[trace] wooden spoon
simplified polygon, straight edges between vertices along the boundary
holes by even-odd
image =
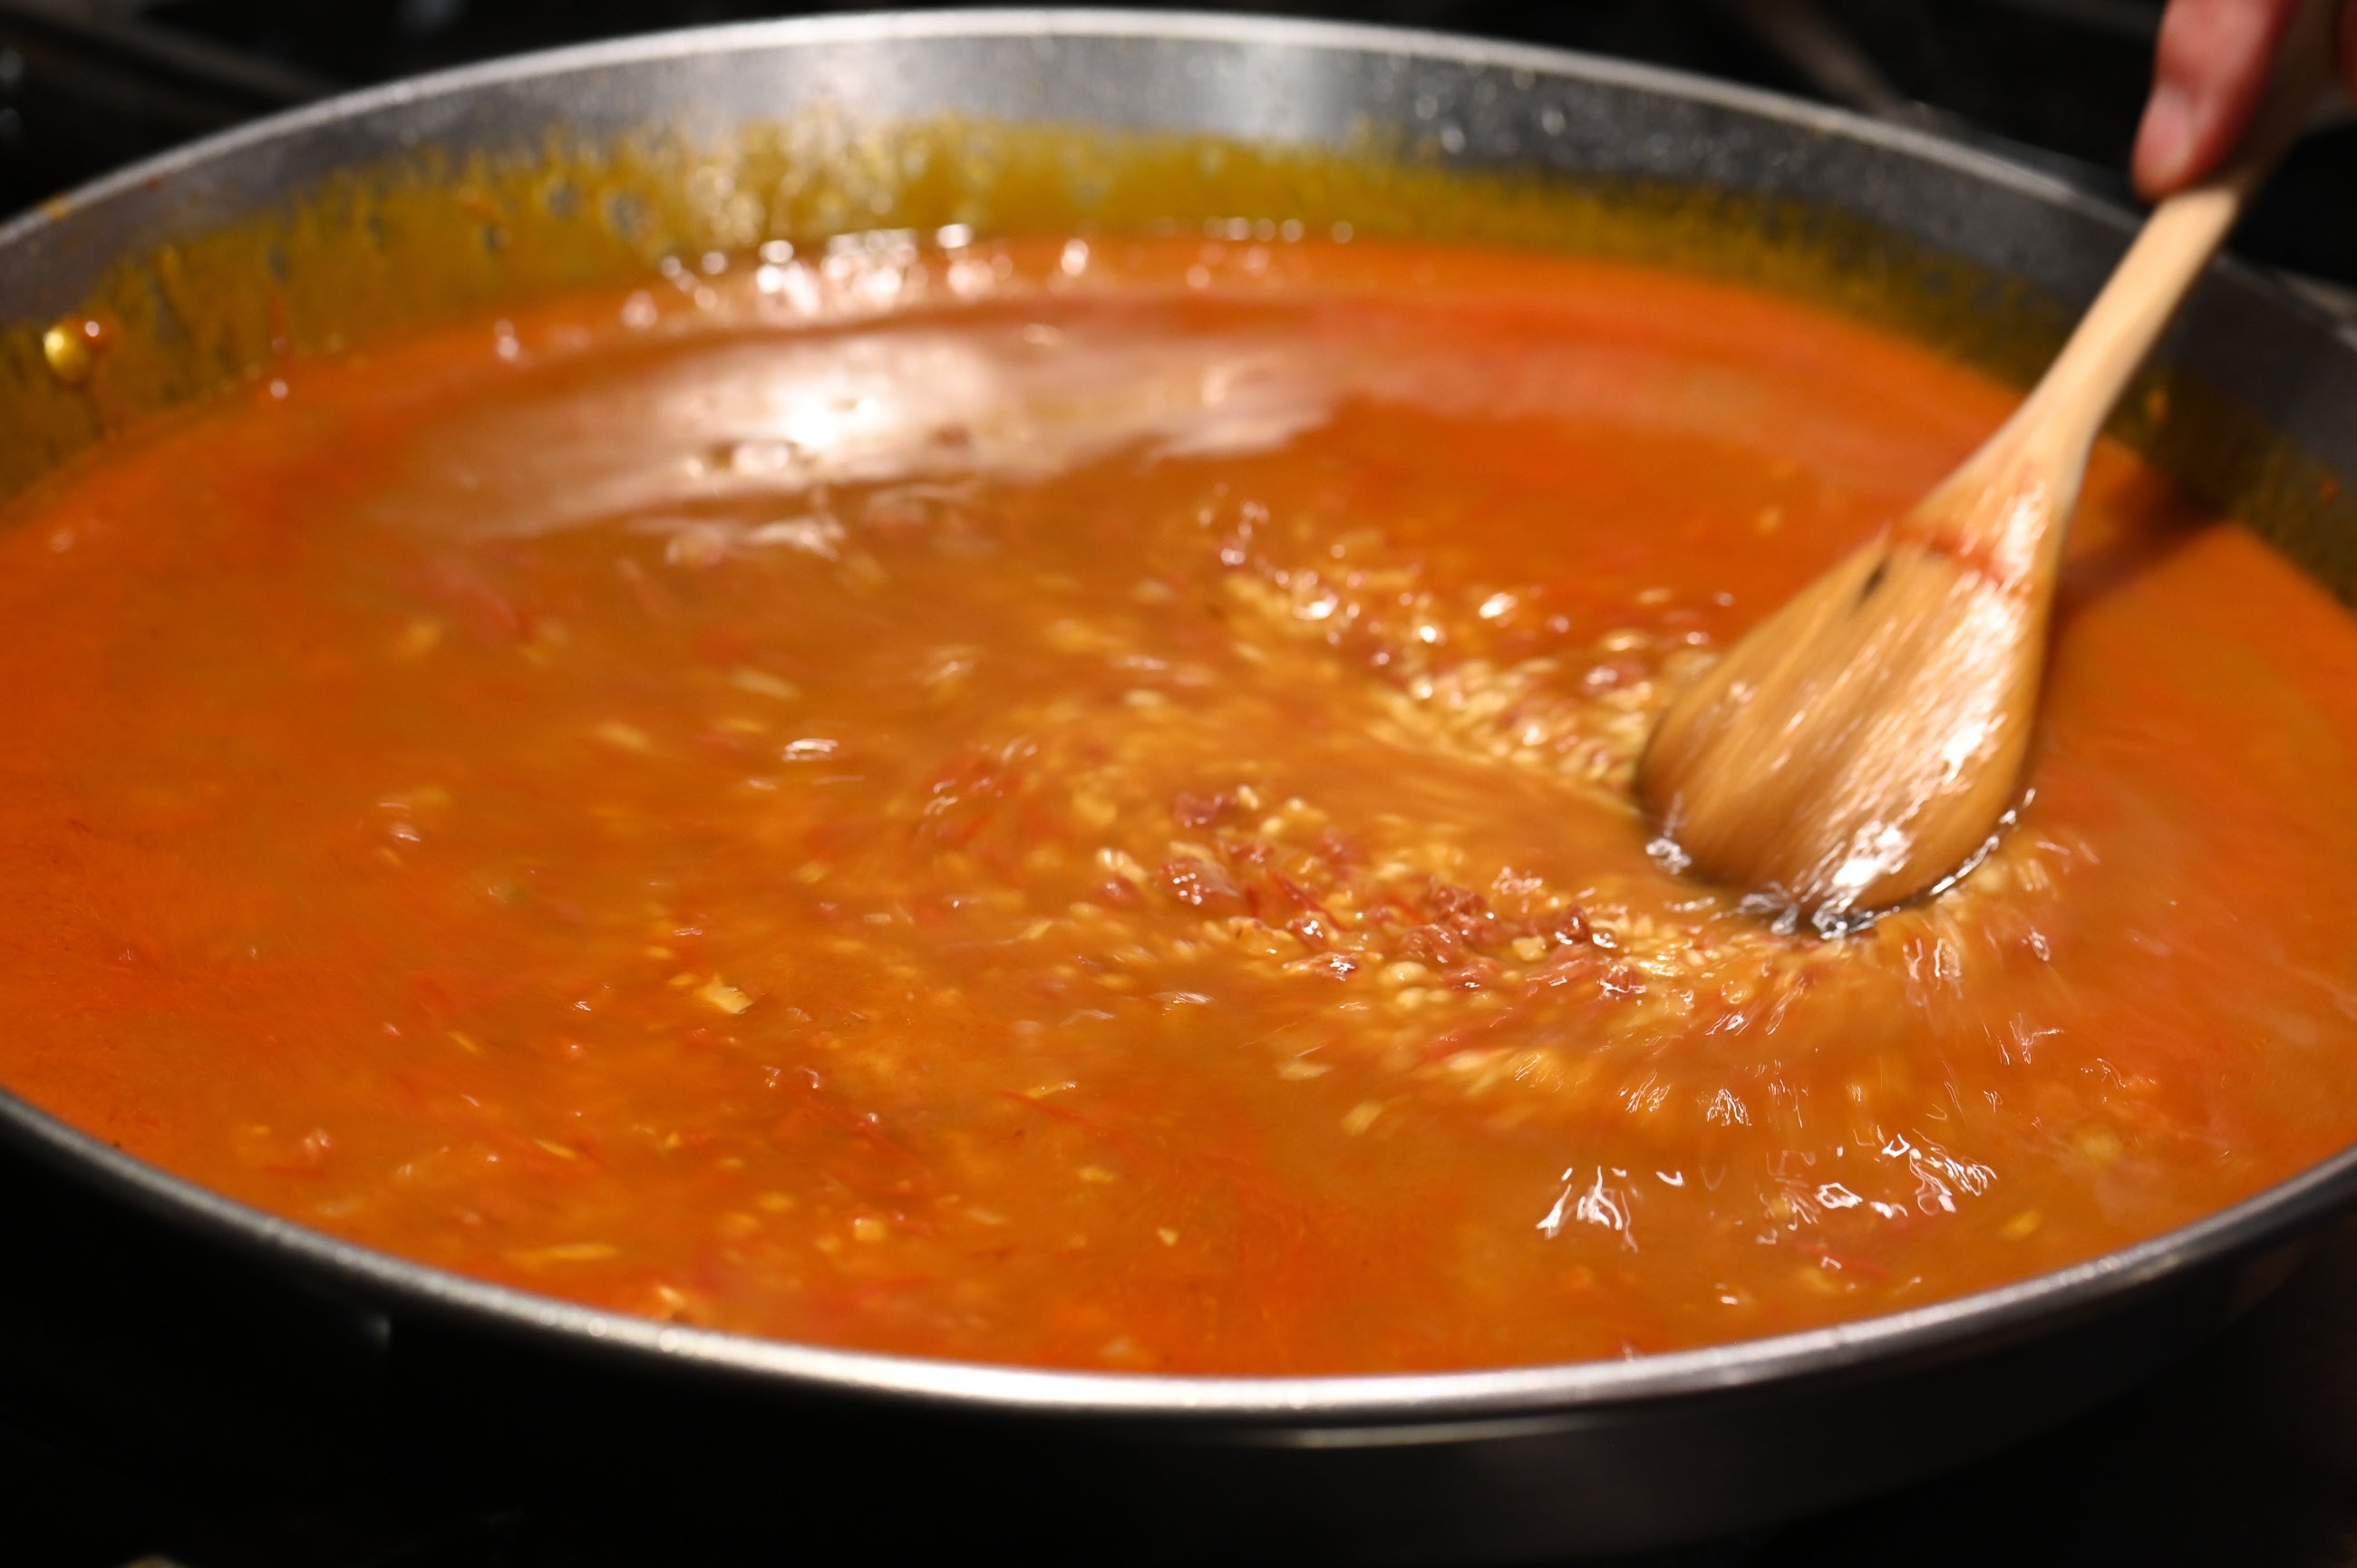
[[[2045,377],[2005,425],[1911,511],[1761,621],[1673,703],[1639,762],[1638,792],[1660,832],[1653,848],[1663,864],[1748,890],[1753,906],[1834,934],[1910,897],[1946,886],[1978,862],[2015,800],[2034,721],[2061,544],[2093,440],[2123,389],[2327,83],[2335,3],[2309,0],[2294,20],[2266,93],[2234,158],[2205,181],[2160,202]]]

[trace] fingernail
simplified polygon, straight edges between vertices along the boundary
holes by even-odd
[[[2192,120],[2190,102],[2182,89],[2166,81],[2156,87],[2139,127],[2132,163],[2138,185],[2149,192],[2163,192],[2182,181],[2190,163],[2192,145]]]

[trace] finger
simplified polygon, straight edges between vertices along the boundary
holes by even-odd
[[[2165,195],[2209,174],[2233,148],[2249,121],[2265,87],[2276,49],[2297,8],[2298,0],[2172,0],[2163,16],[2157,50],[2155,85],[2137,134],[2132,166],[2136,188],[2148,198]]]

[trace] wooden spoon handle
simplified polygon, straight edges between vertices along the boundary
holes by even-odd
[[[2230,158],[2205,179],[2159,202],[2013,426],[2058,461],[2081,463],[2109,412],[2266,174],[2298,136],[2331,78],[2335,24],[2341,0],[2304,0],[2289,27],[2250,125]]]

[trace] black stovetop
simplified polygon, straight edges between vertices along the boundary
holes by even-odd
[[[0,1161],[0,1565],[114,1568],[149,1558],[189,1568],[599,1568],[725,1560],[674,1532],[659,1558],[618,1540],[580,1500],[541,1483],[450,1480],[409,1444],[370,1431],[364,1390],[336,1386],[333,1356],[271,1356],[275,1326],[165,1292],[139,1257],[94,1259],[71,1207]],[[2357,1221],[2328,1235],[2291,1283],[2214,1343],[2133,1395],[2002,1455],[1881,1499],[1778,1530],[1646,1560],[1647,1568],[1912,1568],[2177,1563],[2282,1568],[2357,1564]],[[2146,79],[2158,6],[2152,0],[1587,0],[1550,6],[1415,0],[1358,5],[1305,0],[1284,10],[1514,38],[1631,57],[1838,102],[1970,139],[2115,197]],[[782,14],[742,0],[0,0],[0,215],[178,141],[339,89],[505,53],[651,28]],[[2357,129],[2314,137],[2287,168],[2236,248],[2331,285],[2357,284]]]
[[[371,1344],[339,1342],[332,1318],[190,1266],[192,1250],[161,1237],[143,1245],[51,1179],[0,1154],[0,1252],[11,1273],[0,1294],[0,1563],[46,1568],[611,1568],[848,1560],[797,1542],[728,1534],[696,1487],[650,1479],[625,1495],[576,1489],[544,1468],[452,1465],[441,1447],[464,1436],[399,1414]],[[1772,1530],[1604,1565],[1608,1568],[2094,1568],[2099,1565],[2346,1568],[2357,1561],[2357,1219],[2325,1233],[2286,1284],[2214,1341],[2130,1395],[2000,1455],[1873,1501]],[[1052,1476],[1011,1507],[1060,1507]],[[1106,1561],[1120,1562],[1124,1525],[1112,1522]],[[924,1477],[910,1473],[910,1506],[921,1506]]]

